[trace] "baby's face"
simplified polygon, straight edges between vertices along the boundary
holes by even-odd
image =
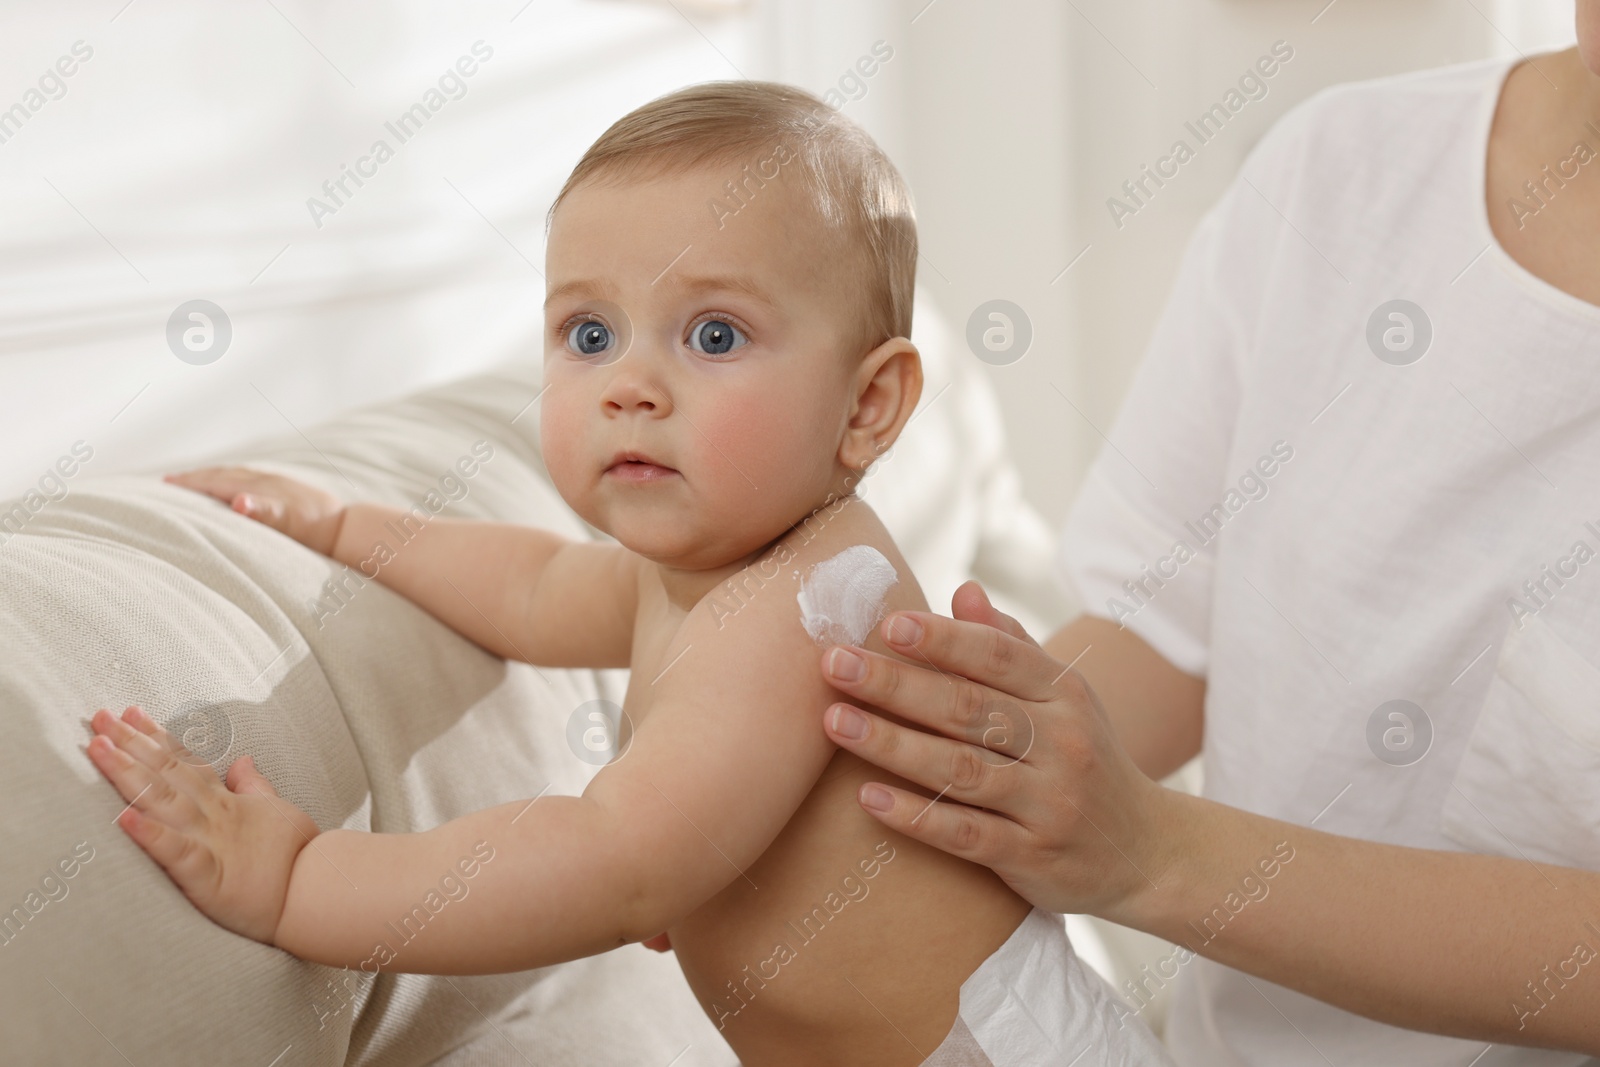
[[[739,170],[728,165],[619,185],[586,183],[570,193],[554,214],[548,242],[544,393],[541,426],[544,459],[556,488],[584,520],[655,562],[691,569],[719,567],[761,549],[847,484],[850,471],[838,459],[863,352],[849,350],[850,322],[842,265],[831,261],[797,176],[786,168],[719,227],[709,202]]]

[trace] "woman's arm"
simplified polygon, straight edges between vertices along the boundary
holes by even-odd
[[[1106,619],[1083,615],[1066,624],[1046,641],[1043,649],[1062,664],[1073,664],[1101,700],[1120,744],[1141,772],[1158,781],[1177,770],[1200,752],[1203,736],[1205,681],[1176,669],[1135,632]],[[957,619],[994,624],[1009,620],[989,606],[975,583],[958,590]],[[1019,627],[1012,636],[1031,641]]]
[[[1397,847],[1325,834],[1161,788],[1137,767],[1119,738],[1127,735],[1147,767],[1161,771],[1189,750],[1190,741],[1160,744],[1160,718],[1138,710],[1160,690],[1160,667],[1111,687],[1118,711],[1103,704],[1085,676],[1033,644],[1015,623],[962,592],[956,607],[982,621],[949,620],[930,613],[896,612],[881,627],[890,647],[941,673],[856,649],[824,652],[823,673],[837,689],[933,730],[930,735],[838,703],[827,708],[823,723],[836,743],[943,796],[939,804],[877,783],[862,786],[862,805],[894,830],[996,870],[1013,888],[1039,906],[1062,912],[1087,912],[1161,936],[1222,963],[1392,1025],[1502,1043],[1560,1048],[1600,1055],[1600,874],[1498,857]],[[992,709],[1003,700],[1017,709],[1012,727],[996,731]],[[1194,708],[1180,701],[1176,734],[1195,731]],[[1080,638],[1057,635],[1050,647],[1067,649]],[[922,636],[904,643],[911,630],[902,619],[920,623]],[[862,717],[863,732],[850,730],[850,709]],[[860,677],[845,669],[859,657]]]
[[[1157,887],[1135,885],[1112,920],[1145,930],[1212,959],[1367,1017],[1402,1027],[1503,1044],[1543,1046],[1600,1055],[1600,874],[1496,856],[1406,848],[1328,834],[1167,790],[1158,860],[1151,863]],[[1268,880],[1257,864],[1276,852],[1293,856]],[[1251,874],[1266,894],[1250,904],[1242,880]]]

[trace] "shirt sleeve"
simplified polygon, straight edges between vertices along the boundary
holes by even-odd
[[[1200,520],[1221,502],[1234,478],[1229,472],[1257,304],[1270,283],[1272,249],[1275,243],[1269,197],[1282,189],[1293,151],[1270,151],[1265,139],[1221,200],[1202,220],[1188,246],[1140,367],[1112,429],[1071,508],[1058,545],[1058,563],[1089,614],[1111,619],[1134,631],[1174,665],[1193,676],[1204,676],[1208,666],[1216,548]]]

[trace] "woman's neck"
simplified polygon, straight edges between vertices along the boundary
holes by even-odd
[[[1590,303],[1600,304],[1600,262],[1592,254],[1600,233],[1600,78],[1586,68],[1576,48],[1557,54],[1541,56],[1520,64],[1507,78],[1491,131],[1487,164],[1487,208],[1493,233],[1505,251],[1528,271],[1553,286]]]
[[[1556,126],[1562,129],[1580,127],[1591,121],[1600,126],[1600,77],[1585,66],[1576,47],[1532,60],[1525,67],[1537,63],[1537,70],[1533,73],[1548,94],[1550,111]]]

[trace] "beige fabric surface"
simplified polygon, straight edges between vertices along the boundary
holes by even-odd
[[[396,832],[426,829],[463,813],[540,792],[579,793],[594,770],[567,749],[566,719],[586,699],[622,696],[622,673],[538,669],[493,658],[383,587],[346,582],[345,603],[327,597],[343,568],[205,499],[146,478],[80,479],[0,546],[0,713],[10,736],[0,750],[0,791],[7,813],[0,830],[0,908],[13,917],[0,931],[0,1061],[33,1064],[342,1064],[383,1067],[435,1064],[730,1065],[736,1061],[695,1004],[672,959],[635,946],[547,970],[467,979],[393,974],[357,980],[222,931],[197,912],[112,822],[123,803],[83,755],[89,712],[138,702],[219,768],[243,753],[321,826]],[[1051,570],[1049,533],[1018,498],[1015,475],[1003,455],[993,399],[972,368],[929,351],[930,383],[922,411],[863,491],[899,540],[936,609],[948,609],[949,591],[974,572],[992,585],[996,601],[1039,629],[1069,611]],[[232,457],[293,473],[347,496],[407,505],[420,501],[478,440],[496,450],[445,513],[529,522],[579,537],[592,536],[549,487],[537,455],[537,365],[524,364],[332,421]]]

